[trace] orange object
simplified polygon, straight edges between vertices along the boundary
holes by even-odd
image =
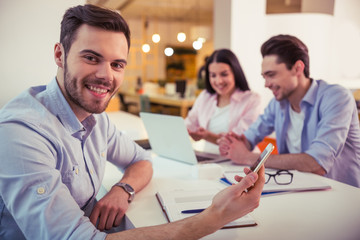
[[[274,138],[269,137],[265,137],[262,142],[258,143],[258,145],[257,145],[261,152],[264,151],[264,150],[269,143],[272,143],[275,147],[272,153],[273,154],[278,154],[277,146],[276,143],[276,139]]]
[[[138,89],[137,93],[139,94],[143,94],[144,93],[144,89],[143,88],[139,88],[141,89]]]

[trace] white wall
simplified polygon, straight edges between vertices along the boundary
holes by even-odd
[[[360,0],[347,0],[335,1],[334,16],[319,14],[285,14],[266,16],[265,11],[266,0],[214,0],[215,21],[214,26],[214,48],[225,47],[231,48],[237,55],[248,79],[252,89],[263,95],[264,106],[272,96],[271,92],[263,87],[264,81],[261,76],[261,64],[260,45],[272,35],[280,33],[288,33],[296,35],[308,45],[310,51],[311,75],[316,78],[322,78],[330,82],[336,82],[350,88],[360,88],[360,43]],[[55,42],[59,41],[60,29],[60,22],[66,9],[79,4],[84,4],[86,0],[0,0],[0,79],[1,83],[0,94],[0,107],[17,94],[31,86],[48,83],[56,74],[56,66],[53,59],[53,49]],[[232,10],[228,13],[228,9]]]
[[[333,49],[335,53],[335,56],[332,60],[332,66],[337,66],[336,70],[337,70],[335,77],[340,76],[336,81],[339,82],[343,85],[353,89],[360,88],[360,59],[359,61],[360,53],[360,0],[342,0],[340,1],[335,1],[334,16],[336,20],[334,23],[334,35]]]
[[[334,68],[331,68],[331,63],[330,59],[334,53],[332,52],[333,32],[333,16],[322,14],[300,13],[301,14],[274,14],[266,16],[265,40],[275,35],[284,33],[296,36],[306,44],[309,50],[310,64],[310,76],[316,79],[321,78],[328,81],[334,74]]]
[[[231,38],[228,36],[231,36],[231,25],[232,21],[230,11],[231,13],[231,6],[232,0],[214,0],[213,23],[213,28],[216,29],[216,35],[214,30],[213,32],[214,36],[214,46],[216,46],[216,49],[225,48],[229,48],[230,45],[231,47]]]
[[[272,95],[270,91],[264,89],[264,81],[261,76],[261,64],[262,58],[260,52],[260,47],[266,37],[265,38],[266,21],[265,12],[266,0],[255,0],[251,1],[245,0],[233,0],[232,3],[231,19],[232,23],[231,35],[232,43],[230,47],[238,57],[241,65],[247,78],[251,90],[255,91],[261,94],[263,101],[263,109]]]
[[[65,10],[73,6],[85,3],[85,0],[19,0],[0,0],[0,67],[1,65],[0,76],[1,85],[0,92],[0,109],[9,100],[27,88],[34,85],[46,84],[55,76],[57,68],[53,59],[53,52],[54,44],[59,41],[60,33],[60,23]]]
[[[302,13],[298,14],[275,14],[265,15],[266,0],[234,0],[222,2],[222,0],[216,0],[218,8],[227,8],[230,6],[224,6],[220,4],[231,4],[231,34],[228,36],[222,36],[223,39],[231,38],[231,44],[227,46],[236,53],[244,70],[252,90],[260,93],[263,97],[263,105],[266,106],[272,95],[269,90],[264,88],[264,81],[260,74],[262,58],[260,54],[260,47],[263,42],[273,35],[282,34],[289,34],[297,36],[300,39],[308,46],[310,58],[310,76],[316,79],[320,78],[332,83],[338,83],[349,88],[360,88],[360,63],[359,59],[360,53],[360,1],[356,0],[347,0],[335,1],[334,11],[334,15]],[[215,42],[213,48],[224,47],[225,40],[223,43]],[[213,33],[216,34],[224,30],[215,28]],[[223,10],[214,8],[215,12]]]

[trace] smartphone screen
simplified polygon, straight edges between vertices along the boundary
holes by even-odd
[[[258,171],[265,162],[266,160],[274,149],[274,146],[270,143],[269,143],[261,154],[257,160],[250,168],[253,172],[258,172]]]

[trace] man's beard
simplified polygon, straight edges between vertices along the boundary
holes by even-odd
[[[70,73],[69,73],[67,68],[67,64],[65,62],[64,71],[64,85],[67,96],[73,103],[84,110],[89,113],[100,113],[104,112],[108,105],[111,98],[104,104],[103,105],[101,100],[95,100],[90,102],[86,102],[86,100],[81,95],[81,91],[79,91],[79,86],[78,88],[77,84],[82,84],[77,82],[78,79],[74,78],[72,78]],[[100,84],[109,87],[110,83],[105,82],[101,80],[96,79],[92,79],[89,77],[83,78],[83,82],[86,82]],[[112,86],[110,91],[114,92]]]

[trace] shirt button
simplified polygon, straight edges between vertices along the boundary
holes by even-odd
[[[105,157],[105,152],[102,152],[101,155],[103,157]]]
[[[37,193],[40,194],[40,195],[45,193],[45,188],[44,187],[40,187],[37,189]]]
[[[93,170],[90,170],[90,174],[93,174]]]

